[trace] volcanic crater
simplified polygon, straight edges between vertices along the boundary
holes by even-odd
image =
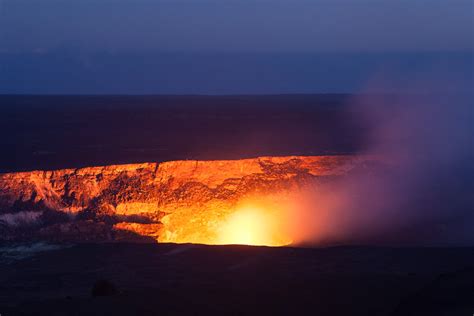
[[[264,157],[235,160],[202,161],[190,160],[105,166],[45,171],[36,171],[0,174],[0,224],[2,240],[42,240],[60,242],[113,242],[117,241],[222,244],[249,244],[278,246],[291,244],[292,240],[284,234],[280,224],[286,219],[282,215],[282,206],[290,200],[292,195],[309,187],[346,175],[361,168],[368,168],[377,162],[373,157],[349,155],[330,156],[306,156]]]

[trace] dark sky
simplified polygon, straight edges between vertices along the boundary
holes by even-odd
[[[448,78],[460,83],[453,86],[457,90],[466,90],[472,82],[473,61],[474,15],[473,0],[204,0],[0,0],[0,93],[247,93],[352,92],[362,89],[375,77],[388,77],[388,81],[404,82],[404,78]]]

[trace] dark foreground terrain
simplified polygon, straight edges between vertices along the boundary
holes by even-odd
[[[394,248],[340,247],[319,249],[159,244],[96,244],[92,245],[77,245],[40,253],[23,259],[8,257],[4,246],[3,259],[0,268],[0,312],[2,316],[17,315],[273,315],[471,315],[474,311],[474,248]]]

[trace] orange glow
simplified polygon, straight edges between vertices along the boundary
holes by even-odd
[[[224,221],[219,229],[217,244],[236,244],[255,245],[278,246],[282,246],[290,244],[291,240],[285,237],[281,228],[281,223],[279,218],[275,212],[271,212],[258,207],[246,206],[233,213]]]
[[[162,221],[165,227],[158,239],[159,242],[188,243],[196,243],[214,245],[239,244],[246,245],[275,246],[284,246],[292,243],[292,239],[288,233],[286,213],[281,198],[278,205],[274,196],[269,198],[254,198],[232,205],[215,205],[201,212],[187,208],[164,217]]]

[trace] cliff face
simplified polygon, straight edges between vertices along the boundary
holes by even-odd
[[[242,201],[257,197],[271,197],[275,201],[289,192],[300,189],[308,183],[342,175],[359,166],[368,164],[372,160],[366,157],[342,156],[323,156],[293,157],[265,157],[250,159],[219,161],[174,161],[162,163],[148,163],[47,171],[40,171],[0,174],[0,231],[2,239],[35,238],[88,241],[135,240],[173,242],[211,242],[215,240],[218,223],[225,216],[231,213]]]

